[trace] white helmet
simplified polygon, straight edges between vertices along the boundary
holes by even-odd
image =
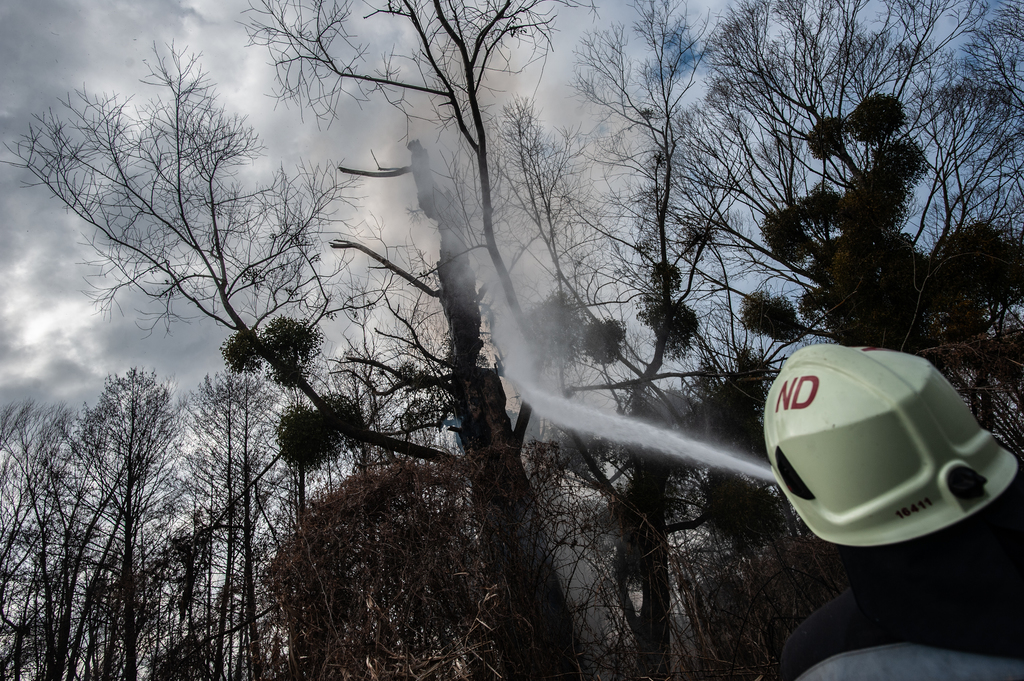
[[[766,446],[776,479],[803,520],[816,535],[831,542],[853,546],[883,545],[908,540],[940,530],[984,508],[1011,484],[1017,470],[1017,460],[980,427],[956,391],[927,360],[907,354],[873,348],[851,348],[834,345],[818,345],[801,348],[788,359],[767,396],[764,424]]]

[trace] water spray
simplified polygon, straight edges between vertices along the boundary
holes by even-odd
[[[532,377],[531,362],[522,356],[522,352],[512,351],[505,359],[505,376],[517,386],[524,401],[528,403],[537,414],[564,428],[584,432],[622,444],[635,446],[692,464],[698,464],[722,470],[726,470],[774,483],[775,479],[768,464],[743,454],[686,436],[678,432],[662,428],[561,397],[545,389]],[[525,344],[517,343],[512,348],[522,348]]]

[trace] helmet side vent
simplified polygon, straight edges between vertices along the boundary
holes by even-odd
[[[780,475],[791,493],[803,499],[810,500],[816,498],[799,476],[780,448],[778,446],[775,451],[776,459],[776,463]]]
[[[963,499],[968,499],[980,497],[984,494],[984,486],[987,481],[987,479],[972,469],[965,466],[958,466],[950,471],[947,478],[947,483],[950,490],[956,497]]]

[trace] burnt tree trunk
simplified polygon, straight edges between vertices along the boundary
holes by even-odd
[[[649,679],[662,679],[668,677],[671,636],[670,620],[671,590],[669,578],[665,507],[664,502],[669,471],[661,466],[648,464],[646,474],[651,478],[652,486],[657,490],[659,503],[635,532],[636,550],[639,555],[641,581],[642,603],[639,618],[631,623],[643,659],[641,672]]]
[[[620,512],[624,533],[624,541],[617,553],[617,576],[620,604],[634,638],[638,655],[636,672],[640,678],[656,680],[670,677],[671,645],[671,587],[668,561],[669,553],[665,503],[669,468],[658,463],[636,459],[634,463],[634,477]],[[633,602],[632,591],[637,584],[640,588],[641,604],[638,612]]]
[[[496,370],[478,366],[478,359],[483,346],[479,300],[475,276],[468,257],[468,248],[457,228],[457,210],[450,210],[450,198],[435,189],[427,152],[416,140],[409,144],[419,204],[426,216],[437,222],[440,239],[440,301],[447,319],[452,346],[453,388],[456,414],[460,421],[459,437],[466,455],[473,464],[473,496],[484,518],[484,532],[506,609],[499,630],[501,651],[514,678],[579,678],[581,674],[574,637],[572,620],[561,584],[553,566],[543,524],[536,507],[536,501],[520,457],[521,439],[517,437],[506,411],[506,394]]]

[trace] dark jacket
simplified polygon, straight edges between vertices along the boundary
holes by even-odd
[[[1024,659],[1024,475],[1019,474],[1007,490],[983,510],[943,530],[905,542],[875,547],[838,546],[852,588],[813,614],[790,637],[783,652],[781,670],[784,681],[791,681],[816,663],[842,652],[903,641],[936,647],[988,655]]]

